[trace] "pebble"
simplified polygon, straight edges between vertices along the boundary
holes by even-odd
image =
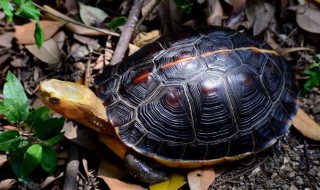
[[[277,177],[278,175],[278,173],[273,173],[271,177],[271,179],[273,179]]]
[[[282,189],[284,190],[288,190],[289,189],[289,185],[286,184],[282,186]]]
[[[299,166],[299,162],[292,162],[292,165],[295,166]]]
[[[295,177],[295,173],[294,172],[290,172],[288,175],[289,178],[294,178]]]
[[[318,160],[314,160],[312,163],[316,165],[319,165],[320,163]]]
[[[303,185],[304,184],[303,179],[299,176],[297,176],[296,179],[296,183],[299,185]]]
[[[316,175],[316,171],[314,169],[310,169],[308,173],[310,175],[315,176]]]

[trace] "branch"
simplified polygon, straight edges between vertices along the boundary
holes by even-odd
[[[143,2],[143,0],[134,0],[134,3],[129,14],[127,22],[123,28],[123,30],[120,36],[119,41],[115,50],[115,52],[110,62],[111,65],[114,65],[120,61],[121,61],[124,56],[127,49],[133,33],[135,24],[137,23],[139,14],[141,10]]]

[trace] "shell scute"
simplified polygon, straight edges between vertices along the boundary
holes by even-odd
[[[164,87],[152,98],[150,98],[149,103],[143,105],[138,108],[138,116],[139,120],[147,126],[147,128],[151,133],[164,140],[169,140],[173,142],[179,142],[181,143],[192,142],[195,136],[193,126],[191,121],[190,108],[188,104],[184,90],[181,86],[172,86],[169,88]]]

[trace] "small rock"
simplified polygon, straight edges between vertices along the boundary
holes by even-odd
[[[271,179],[273,179],[277,177],[278,175],[278,173],[273,173],[271,177]]]
[[[261,171],[261,170],[260,166],[256,168],[252,171],[252,175],[255,175]]]
[[[296,183],[299,185],[303,185],[304,184],[303,179],[299,176],[297,176],[296,179]]]
[[[312,163],[315,165],[319,165],[320,163],[318,160],[314,160]]]
[[[288,190],[289,189],[289,185],[286,184],[282,186],[282,189],[284,190]]]
[[[310,175],[315,176],[316,175],[316,171],[314,169],[310,169],[308,173]]]
[[[288,175],[289,178],[294,178],[295,177],[295,173],[294,172],[290,172]]]
[[[292,165],[295,166],[299,166],[299,162],[292,162]]]
[[[304,147],[305,146],[303,144],[296,147],[299,149],[305,148]]]
[[[240,180],[243,180],[244,178],[244,176],[242,174],[240,177]]]

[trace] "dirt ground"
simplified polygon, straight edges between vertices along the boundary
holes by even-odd
[[[288,134],[272,148],[238,163],[233,164],[220,176],[216,180],[211,186],[212,189],[244,190],[247,189],[268,189],[291,190],[301,189],[306,190],[320,190],[320,143],[306,139],[297,130],[292,127]],[[314,105],[320,101],[320,94],[319,89],[315,88],[303,98],[302,96],[300,105],[306,112],[310,112]],[[320,114],[314,114],[313,116],[319,124],[320,119]]]

